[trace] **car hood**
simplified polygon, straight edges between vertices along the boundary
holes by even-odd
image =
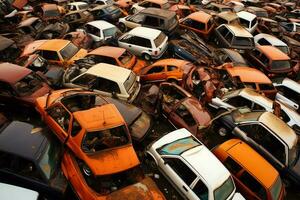
[[[90,168],[95,176],[107,175],[117,173],[131,168],[138,165],[140,163],[133,147],[132,144],[128,144],[128,145],[112,149],[109,149],[97,152],[90,154],[85,154],[84,159],[85,163],[87,163]]]
[[[141,181],[137,183],[124,188],[120,190],[114,192],[109,195],[106,199],[109,200],[115,200],[124,199],[125,196],[127,200],[134,200],[138,199],[149,200],[164,200],[165,198],[152,179],[148,177],[146,177]]]
[[[87,50],[84,49],[81,49],[69,60],[73,62],[73,61],[83,58],[87,55]]]

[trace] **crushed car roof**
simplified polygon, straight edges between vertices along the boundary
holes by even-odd
[[[263,53],[269,58],[273,60],[290,60],[290,57],[277,48],[273,46],[269,45],[259,45],[255,47],[260,50]]]

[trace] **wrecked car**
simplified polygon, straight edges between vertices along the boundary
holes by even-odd
[[[258,26],[257,16],[256,15],[249,12],[243,11],[241,11],[237,13],[238,17],[239,17],[240,25],[244,27],[248,31],[251,33],[255,33],[253,32],[255,31],[257,26]]]
[[[78,66],[74,66],[66,69],[63,79],[63,83],[65,87],[70,88],[77,88],[79,87],[87,89],[92,89],[97,92],[104,96],[108,96],[120,99],[127,102],[131,103],[135,99],[139,92],[141,86],[139,82],[139,77],[135,73],[130,70],[124,68],[109,64],[104,63],[100,63],[93,66],[88,69],[82,68]]]
[[[186,17],[191,14],[194,10],[195,9],[191,6],[184,5],[180,4],[174,4],[176,5],[172,5],[169,9],[170,11],[174,11],[177,15],[178,19],[180,19]]]
[[[272,35],[261,33],[254,36],[255,45],[270,45],[275,47],[282,51],[284,53],[288,55],[290,54],[290,51],[288,45],[276,37]]]
[[[8,105],[19,105],[27,107],[31,107],[34,106],[35,99],[48,93],[51,89],[43,78],[34,72],[27,68],[22,67],[14,64],[8,63],[2,63],[0,66],[0,99],[1,103]]]
[[[162,9],[167,10],[171,7],[170,3],[166,0],[143,0],[143,1],[133,4],[131,8],[131,12],[134,14],[144,9],[151,7],[158,8]]]
[[[79,31],[75,31],[77,32],[70,32],[63,36],[63,39],[68,40],[69,40],[75,45],[79,48],[88,49],[90,49],[92,47],[93,43],[92,37],[85,32]]]
[[[180,129],[169,133],[151,144],[147,149],[147,153],[152,160],[162,173],[172,184],[182,197],[189,200],[204,199],[202,198],[215,200],[220,199],[235,198],[238,194],[242,200],[244,198],[238,193],[236,193],[236,188],[230,173],[224,166],[208,149],[205,145],[193,136],[190,132],[185,129]]]
[[[34,7],[34,11],[38,17],[44,21],[49,22],[55,22],[59,21],[61,17],[65,12],[64,8],[55,4],[49,4],[45,3]]]
[[[16,43],[12,40],[7,38],[0,35],[0,60],[3,62],[14,62],[17,57],[21,54],[21,50],[17,47]]]
[[[89,9],[89,11],[93,16],[95,21],[96,20],[104,20],[112,23],[118,21],[122,14],[121,9],[114,5],[99,5],[93,8]]]
[[[247,62],[240,53],[236,51],[231,49],[221,48],[220,49],[216,49],[214,52],[214,59],[218,65],[221,65],[225,63],[232,63],[233,66],[248,66]]]
[[[184,18],[185,19],[180,20],[180,27],[183,28],[193,31],[198,34],[204,38],[208,39],[210,35],[214,28],[214,21],[212,16],[202,11],[198,11],[191,14]]]
[[[258,18],[258,25],[256,31],[259,33],[264,33],[273,35],[277,37],[280,37],[282,34],[282,32],[277,21],[274,20],[269,18],[261,17],[262,18]]]
[[[82,11],[80,10],[78,11],[72,11],[67,13],[62,17],[62,21],[67,24],[69,25],[71,30],[75,30],[76,28],[93,20],[94,19],[90,12],[86,11]]]
[[[70,30],[70,26],[67,23],[57,22],[56,23],[50,24],[45,27],[37,33],[36,38],[37,39],[39,40],[44,39],[57,39],[61,38]]]
[[[250,33],[244,28],[242,26],[236,25],[223,24],[221,25],[215,29],[215,43],[220,47],[227,48],[231,48],[241,50],[253,49],[254,47],[254,42],[252,34]]]
[[[218,13],[214,18],[216,20],[214,20],[217,26],[221,25],[222,24],[240,24],[239,18],[237,14],[233,12],[229,11],[225,11],[225,12]]]
[[[245,10],[246,11],[256,15],[258,17],[263,17],[268,18],[268,12],[264,9],[260,7],[250,6],[248,7],[246,7]]]
[[[162,59],[158,61],[149,66],[144,67],[140,69],[137,73],[140,75],[141,81],[146,82],[160,82],[165,81],[177,83],[181,83],[183,78],[189,71],[193,66],[193,64],[187,61],[178,59]]]
[[[244,141],[253,148],[268,161],[281,173],[283,178],[297,185],[300,185],[300,172],[298,167],[300,163],[298,154],[299,154],[298,138],[294,131],[284,122],[273,114],[269,112],[250,112],[248,108],[239,108],[241,109],[234,110],[227,114],[221,115],[218,121],[220,125],[217,132],[221,135],[232,135],[237,137]]]
[[[35,37],[41,30],[45,28],[46,25],[44,24],[42,20],[36,17],[31,17],[25,20],[20,22],[17,27],[18,31],[23,34],[29,34],[33,37],[35,38]]]

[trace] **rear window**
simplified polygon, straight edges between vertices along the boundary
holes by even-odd
[[[260,91],[261,90],[275,90],[274,86],[271,84],[259,84]]]
[[[242,18],[240,18],[240,24],[243,26],[248,28],[250,24],[250,22],[249,21]]]
[[[282,60],[284,61],[273,61],[271,65],[271,66],[273,70],[277,70],[290,69],[291,67],[290,62],[286,60]]]
[[[163,43],[166,37],[166,36],[162,31],[156,39],[154,39],[155,46],[158,47]]]

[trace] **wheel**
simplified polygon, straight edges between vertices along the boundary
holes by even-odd
[[[127,28],[125,24],[123,23],[119,23],[119,28],[121,32],[126,32]]]
[[[150,55],[145,53],[145,54],[142,55],[142,58],[148,61],[152,60],[151,59],[151,56]]]
[[[133,14],[137,13],[137,9],[135,8],[134,7],[131,11],[132,15]]]

